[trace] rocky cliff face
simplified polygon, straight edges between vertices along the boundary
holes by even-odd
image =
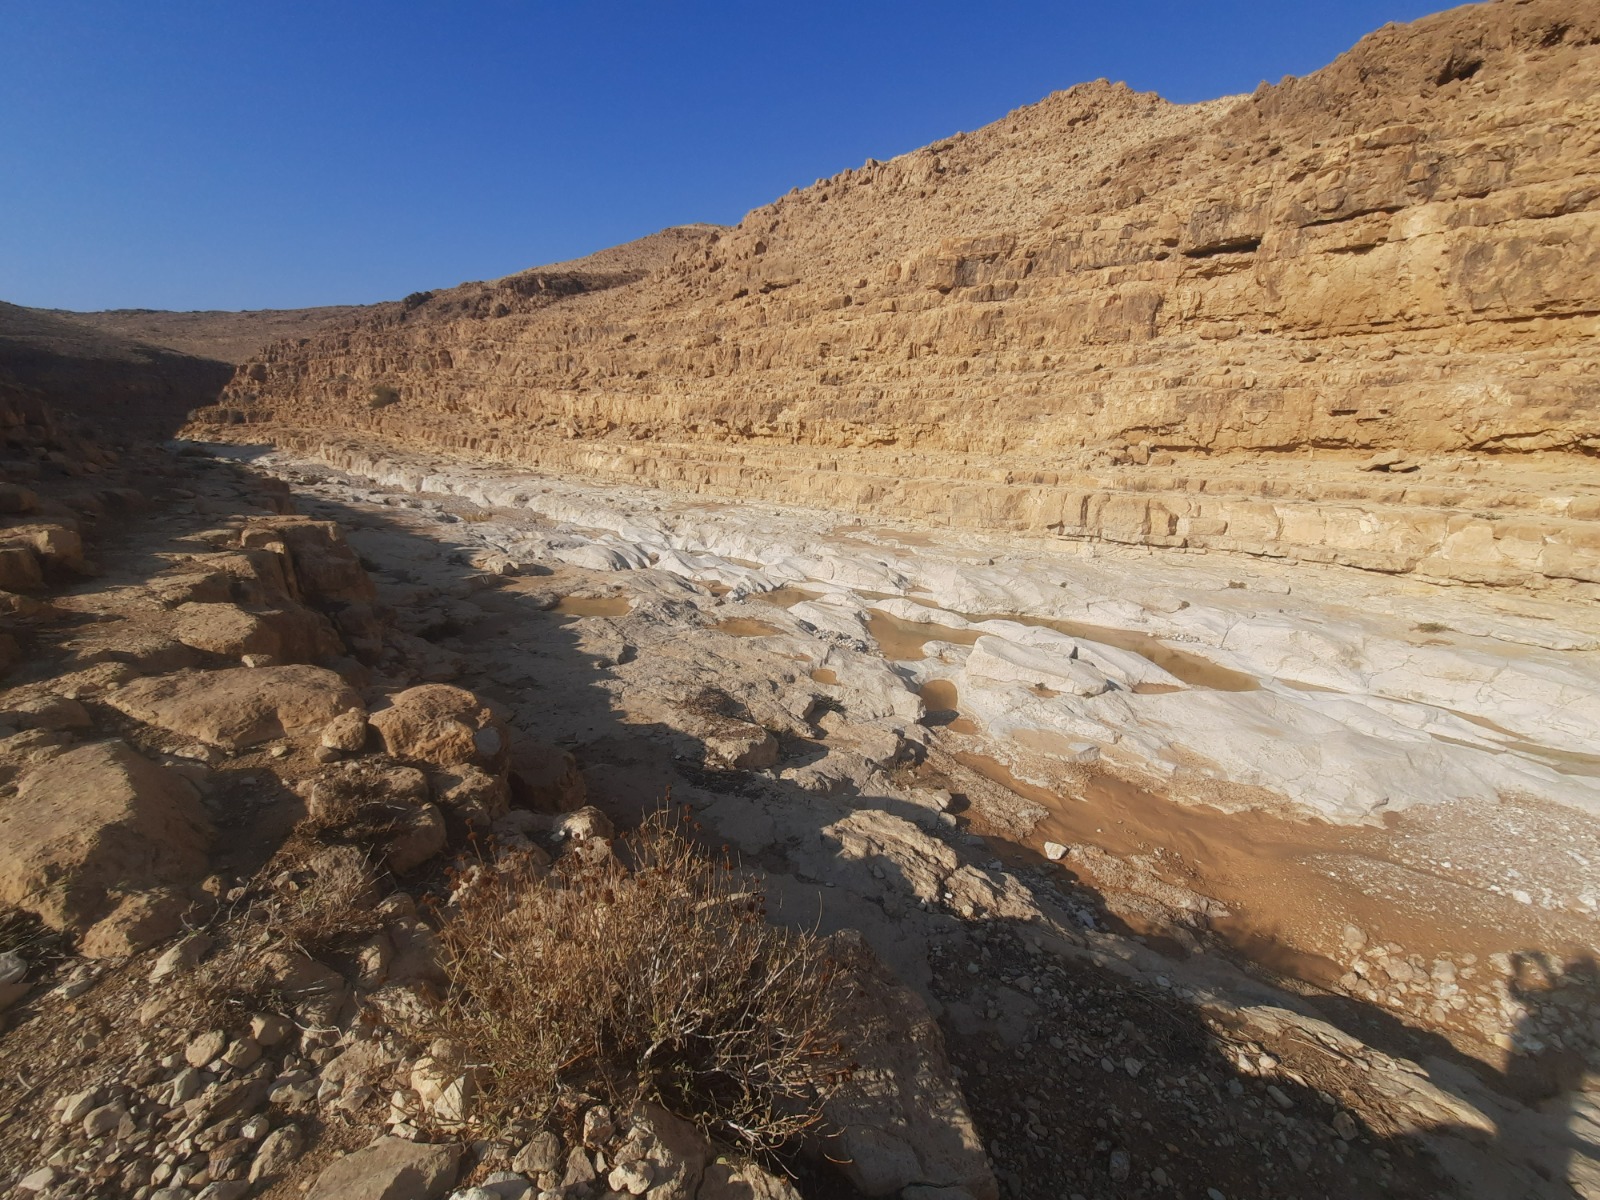
[[[684,488],[1122,542],[1266,553],[1472,582],[1593,589],[1600,584],[1600,496],[1591,459],[1600,446],[1600,92],[1600,12],[1584,0],[1500,0],[1377,31],[1322,72],[1200,105],[1179,106],[1102,81],[1074,87],[979,130],[794,191],[729,228],[680,228],[585,260],[380,306],[361,320],[270,350],[242,366],[218,406],[195,413],[196,436],[274,442],[346,462],[392,445]]]

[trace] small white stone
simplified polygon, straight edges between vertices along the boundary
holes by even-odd
[[[61,1120],[64,1125],[75,1125],[96,1107],[98,1096],[98,1089],[89,1089],[66,1097],[62,1103]]]
[[[204,1074],[197,1068],[187,1067],[172,1079],[167,1105],[174,1108],[185,1103],[199,1094],[205,1085]]]
[[[653,1169],[648,1161],[638,1160],[633,1162],[617,1166],[611,1170],[607,1178],[607,1183],[613,1192],[624,1192],[636,1196],[641,1195],[648,1190],[653,1182]]]
[[[262,1057],[262,1047],[253,1037],[245,1036],[234,1040],[222,1056],[222,1061],[237,1070],[244,1070],[251,1066]]]
[[[128,1114],[126,1107],[119,1102],[113,1102],[90,1111],[83,1119],[83,1128],[85,1136],[92,1138],[104,1136],[114,1132]]]
[[[250,1035],[263,1047],[272,1047],[280,1044],[293,1032],[293,1025],[288,1019],[278,1014],[257,1014],[251,1018]]]

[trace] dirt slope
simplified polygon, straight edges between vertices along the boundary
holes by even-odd
[[[126,309],[91,312],[49,311],[51,315],[116,336],[231,364],[247,361],[272,341],[308,336],[339,321],[354,319],[364,311],[360,306],[328,306],[304,309],[235,311],[170,311],[143,309]]]
[[[0,302],[0,392],[43,403],[48,409],[77,417],[111,440],[129,437],[171,437],[189,410],[212,401],[229,378],[231,365],[101,331],[59,315]]]

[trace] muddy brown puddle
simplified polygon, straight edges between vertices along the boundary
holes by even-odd
[[[868,609],[868,633],[874,638],[884,658],[893,661],[916,661],[926,657],[925,646],[930,640],[969,646],[974,644],[980,635],[979,631],[969,629],[964,630],[937,624],[907,621],[876,609]]]
[[[1259,690],[1260,682],[1253,676],[1221,666],[1199,655],[1181,650],[1149,634],[1065,620],[1016,614],[957,614],[979,626],[960,629],[940,624],[907,621],[876,609],[868,609],[868,628],[886,659],[893,661],[915,661],[926,657],[924,646],[931,640],[971,646],[985,632],[980,628],[984,622],[1001,620],[1049,629],[1083,641],[1105,645],[1139,654],[1189,686],[1234,692]],[[1143,684],[1133,690],[1140,694],[1158,694],[1178,690],[1173,685]],[[866,599],[883,599],[888,597],[875,593],[862,592]]]
[[[1043,618],[1020,614],[962,614],[963,618],[979,623],[994,620],[1004,620],[1030,626],[1048,628],[1067,636],[1139,654],[1187,685],[1222,691],[1238,692],[1259,690],[1261,684],[1254,676],[1224,667],[1196,654],[1179,649],[1150,634],[1054,618]]]
[[[549,611],[558,615],[580,617],[617,617],[626,616],[631,610],[631,602],[624,597],[588,597],[569,595],[561,598]]]
[[[974,722],[960,713],[958,688],[952,680],[935,679],[927,682],[917,691],[927,711],[924,723],[931,727],[943,727],[953,733],[971,735],[977,735],[982,731]]]

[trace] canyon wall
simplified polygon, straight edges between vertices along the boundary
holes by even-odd
[[[682,227],[578,261],[387,304],[243,363],[219,404],[193,414],[192,437],[269,442],[346,463],[398,448],[680,488],[1114,542],[1270,554],[1464,582],[1600,592],[1600,141],[1600,10],[1587,0],[1498,0],[1379,30],[1319,73],[1187,107],[1103,81],[1077,86],[978,130],[796,190],[729,227]]]

